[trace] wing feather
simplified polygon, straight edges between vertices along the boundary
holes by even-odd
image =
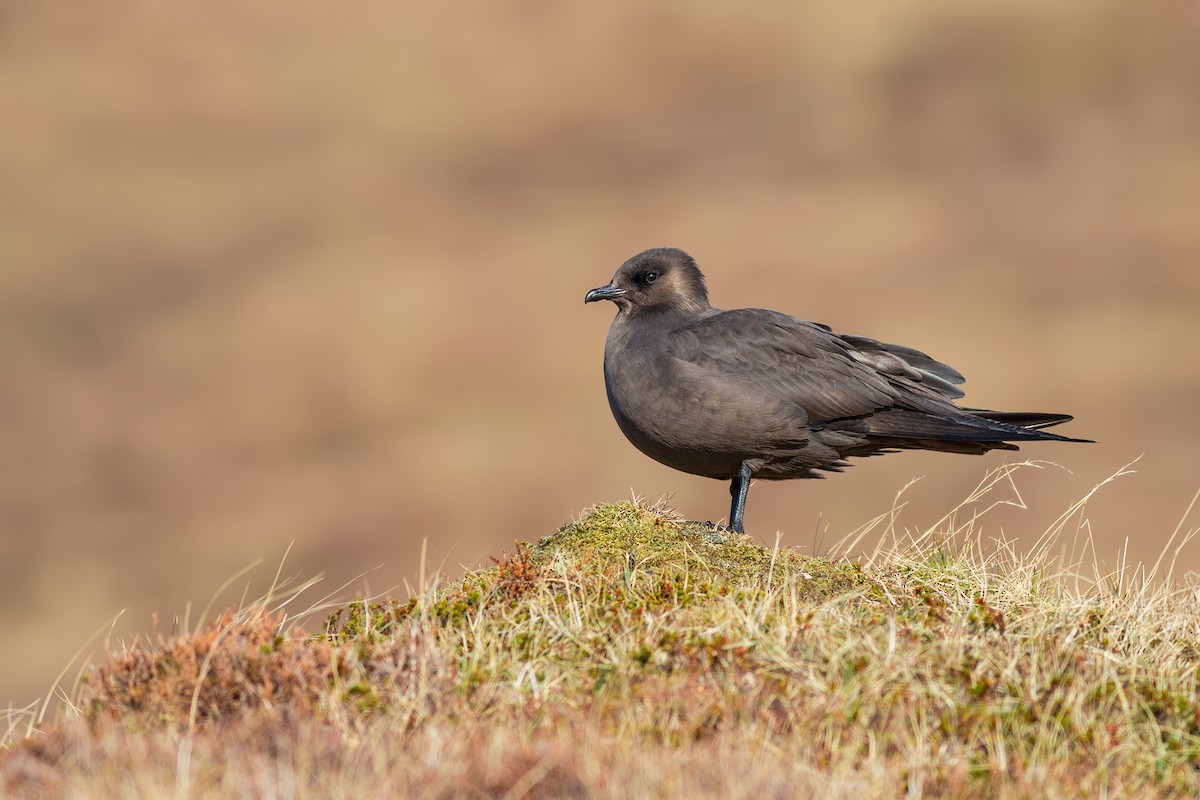
[[[667,347],[672,355],[708,371],[803,407],[811,423],[865,416],[893,406],[953,408],[947,397],[962,395],[949,381],[963,379],[956,371],[915,350],[883,344],[860,336],[852,340],[832,333],[829,328],[759,308],[714,313],[673,333]]]

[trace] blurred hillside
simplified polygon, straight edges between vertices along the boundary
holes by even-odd
[[[569,6],[548,3],[327,6],[253,1],[164,4],[135,0],[124,4],[8,3],[0,5],[0,623],[6,645],[0,659],[0,703],[31,701],[84,638],[123,607],[122,636],[205,602],[220,582],[260,555],[273,567],[294,539],[285,574],[327,573],[329,589],[382,562],[370,585],[378,591],[415,576],[423,538],[431,566],[455,572],[520,540],[546,534],[591,502],[664,494],[694,519],[720,519],[729,509],[726,486],[659,467],[624,442],[606,407],[600,365],[611,309],[582,306],[583,292],[606,282],[623,259],[648,246],[682,246],[699,259],[718,307],[769,306],[848,331],[922,348],[962,370],[972,406],[1075,413],[1064,433],[1100,440],[1099,446],[1029,447],[1021,454],[1069,467],[1025,476],[1019,488],[1034,511],[1004,518],[1004,534],[1036,533],[1104,477],[1143,453],[1138,474],[1106,490],[1088,510],[1101,558],[1155,559],[1200,482],[1200,362],[1195,341],[1200,297],[1200,8],[1193,2],[926,3],[731,5],[709,2]],[[906,512],[913,525],[932,522],[1002,459],[906,454],[863,462],[832,481],[755,485],[746,521],[752,534],[818,548],[884,511],[911,477],[924,475]]]

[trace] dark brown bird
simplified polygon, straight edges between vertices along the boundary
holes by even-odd
[[[919,351],[858,336],[834,334],[829,327],[765,309],[718,310],[710,305],[703,276],[692,257],[677,248],[659,248],[645,251],[623,263],[609,284],[587,292],[584,303],[610,299],[618,307],[605,346],[604,373],[609,404],[620,428],[634,446],[658,462],[687,473],[731,481],[730,529],[742,533],[747,492],[752,478],[775,480],[822,477],[817,471],[842,471],[851,456],[871,456],[910,448],[979,455],[993,449],[1017,450],[1016,442],[1048,440],[1084,442],[1038,430],[1071,420],[1070,415],[958,408],[952,401],[963,396],[961,373]]]

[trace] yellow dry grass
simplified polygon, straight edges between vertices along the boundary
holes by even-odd
[[[883,534],[867,559],[804,556],[685,521],[666,508],[631,502],[596,507],[551,535],[453,581],[435,579],[406,603],[382,597],[299,608],[285,588],[177,637],[117,649],[104,667],[90,671],[58,718],[16,733],[0,753],[0,787],[9,798],[202,797],[896,797],[1179,797],[1194,793],[1200,751],[1200,596],[1194,583],[1173,574],[1175,549],[1156,565],[1099,569],[1078,526],[1082,507],[1071,507],[1031,550],[983,538],[977,523],[997,503],[1021,503],[1012,476],[1021,465],[998,470],[932,530],[906,531],[893,517],[853,536]],[[1173,544],[1184,547],[1194,531],[1180,526]]]

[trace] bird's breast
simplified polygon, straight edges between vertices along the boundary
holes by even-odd
[[[694,474],[725,479],[735,477],[743,460],[769,460],[780,446],[791,447],[805,438],[795,416],[782,411],[772,399],[664,353],[606,352],[604,373],[608,399],[616,422],[629,441],[643,453],[665,465]]]

